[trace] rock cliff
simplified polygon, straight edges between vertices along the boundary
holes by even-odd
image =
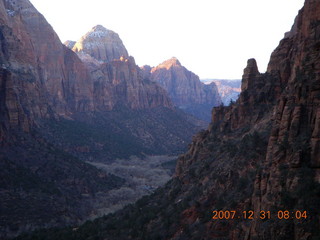
[[[207,85],[201,82],[198,76],[192,72],[183,67],[177,58],[172,58],[155,67],[151,69],[151,80],[156,82],[160,84],[164,89],[166,89],[174,104],[183,110],[196,116],[204,120],[209,121],[210,117],[212,107],[217,106],[221,103],[221,99],[218,93],[216,85],[213,83]],[[145,66],[144,70],[148,69]]]
[[[95,109],[99,111],[112,110],[117,105],[124,105],[132,109],[147,109],[161,106],[173,109],[173,106],[165,91],[158,85],[150,81],[148,77],[145,77],[143,71],[136,65],[133,57],[129,57],[127,51],[118,34],[99,25],[94,27],[77,42],[72,48],[87,66],[91,74],[93,80],[94,96],[94,103]],[[73,46],[66,42],[66,46]]]
[[[124,58],[111,54],[112,61],[98,59],[109,55],[109,50],[116,54],[117,43],[113,49],[103,45],[104,52],[96,48],[89,48],[92,52],[78,52],[90,58],[91,65],[79,58],[77,54],[62,44],[50,25],[28,0],[0,0],[0,179],[0,239],[11,237],[25,231],[30,231],[34,229],[77,224],[93,216],[98,193],[103,194],[122,185],[124,180],[113,175],[107,174],[84,162],[94,158],[105,161],[131,155],[176,153],[185,148],[186,142],[197,129],[192,120],[173,108],[172,104],[164,90],[156,84],[145,78],[131,57],[127,56],[126,50],[118,51]],[[111,42],[116,40],[116,34],[97,27],[96,31],[104,33],[92,36]],[[82,46],[87,46],[85,40]],[[70,41],[67,45],[72,46]]]
[[[85,53],[100,61],[108,62],[119,59],[123,57],[127,58],[129,55],[118,34],[100,25],[94,27],[86,34],[79,40],[75,43],[72,49],[75,52]]]
[[[143,78],[143,74],[140,68],[136,65],[133,57],[126,58],[122,57],[121,59],[112,61],[108,63],[99,65],[100,66],[91,68],[91,73],[94,83],[94,101],[96,109],[103,110],[112,110],[117,105],[125,105],[131,109],[144,109],[153,108],[161,106],[173,109],[173,105],[166,92],[166,91],[155,83],[146,78]]]
[[[226,202],[222,205],[214,199],[212,205],[212,209],[225,209],[230,208],[242,210],[251,209],[256,213],[263,211],[270,211],[272,215],[270,219],[262,220],[258,217],[249,223],[228,222],[229,232],[222,228],[222,222],[215,221],[206,234],[213,236],[227,236],[232,239],[303,239],[319,237],[319,196],[320,191],[318,146],[319,142],[318,133],[319,123],[318,119],[319,105],[319,44],[318,27],[320,20],[320,1],[307,0],[304,7],[300,11],[290,32],[286,34],[271,56],[267,72],[263,74],[259,73],[254,59],[249,59],[242,78],[242,92],[237,102],[233,106],[214,108],[212,122],[207,132],[197,136],[187,154],[180,159],[177,169],[177,174],[180,179],[188,179],[191,169],[201,162],[207,163],[207,157],[220,151],[224,156],[216,156],[220,161],[219,165],[223,166],[223,161],[229,161],[229,166],[234,163],[233,158],[238,163],[233,168],[225,167],[218,176],[224,176],[225,185],[216,184],[212,189],[214,195]],[[243,192],[241,201],[234,190],[236,178],[244,183],[241,187]],[[224,138],[222,146],[226,150],[210,149],[210,145],[217,142],[217,138]],[[308,216],[302,221],[295,216],[297,210],[307,212]],[[290,220],[285,221],[279,217],[279,211],[288,211]],[[228,196],[232,197],[238,201],[232,203]],[[243,150],[248,151],[244,156]]]
[[[70,111],[81,111],[93,108],[92,96],[93,90],[89,75],[84,65],[77,57],[74,53],[61,44],[58,37],[42,15],[37,12],[29,1],[0,1],[1,36],[1,48],[0,52],[1,64],[1,95],[2,99],[1,103],[4,115],[3,128],[15,128],[20,127],[27,131],[36,119],[43,118],[53,117],[53,115],[70,115]]]

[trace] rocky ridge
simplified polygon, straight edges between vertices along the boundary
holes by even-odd
[[[128,58],[129,56],[127,51],[120,38],[118,34],[100,25],[94,27],[79,40],[75,43],[72,49],[75,52],[85,53],[100,61],[105,62],[109,62],[115,60],[120,59],[120,57]]]
[[[168,93],[174,104],[183,110],[201,119],[209,121],[212,107],[217,106],[221,103],[221,100],[216,87],[214,83],[206,85],[202,83],[197,75],[183,67],[177,58],[174,57],[151,69],[147,66],[143,67],[146,75],[150,76],[151,80],[160,84]],[[150,69],[150,73],[146,72]]]
[[[125,105],[131,109],[141,109],[152,108],[162,106],[173,109],[173,106],[165,91],[155,83],[151,82],[148,78],[144,78],[143,73],[140,68],[136,65],[133,57],[129,57],[127,51],[118,34],[98,24],[82,37],[72,48],[86,65],[90,71],[94,87],[94,101],[95,109],[102,111],[111,110],[117,105]],[[67,41],[66,46],[70,46]]]

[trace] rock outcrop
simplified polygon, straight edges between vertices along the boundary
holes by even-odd
[[[213,106],[220,104],[219,94],[218,96],[217,89],[213,86],[209,87],[202,83],[199,79],[199,77],[190,71],[183,67],[177,58],[172,58],[155,67],[151,69],[151,80],[157,82],[167,90],[173,101],[177,106],[181,106],[195,103],[200,104],[205,103],[210,104]]]
[[[133,57],[129,57],[127,51],[118,34],[99,25],[94,27],[86,34],[73,46],[72,50],[75,51],[90,71],[93,80],[94,92],[94,105],[96,110],[101,111],[108,111],[113,110],[116,105],[123,105],[132,109],[145,109],[157,107],[167,107],[173,109],[172,103],[164,89],[149,80],[149,78],[144,76],[144,72],[136,65]]]
[[[156,82],[160,84],[168,93],[172,100],[174,104],[187,112],[191,113],[197,117],[208,121],[208,117],[211,113],[212,107],[217,106],[221,103],[221,101],[216,85],[213,83],[207,85],[201,82],[198,76],[193,73],[182,66],[178,59],[174,57],[151,69],[151,80]],[[143,71],[146,72],[146,66]],[[200,112],[196,111],[200,109]]]
[[[120,57],[128,58],[129,56],[127,51],[120,38],[118,34],[100,25],[94,27],[86,34],[79,40],[76,42],[72,49],[75,52],[85,53],[100,61],[105,62],[109,62],[115,60],[120,59]]]
[[[2,99],[1,103],[3,111],[6,112],[3,119],[2,128],[21,128],[25,130],[29,129],[36,119],[43,118],[54,117],[54,115],[62,115],[67,116],[73,111],[80,111],[93,109],[93,87],[88,72],[83,64],[73,52],[61,44],[60,40],[51,27],[40,13],[39,14],[29,1],[13,1],[0,1],[1,45],[0,53],[1,63],[1,76],[0,83],[2,95]]]
[[[155,83],[150,81],[149,79],[143,78],[143,74],[140,68],[136,65],[133,57],[126,58],[122,57],[121,59],[112,61],[108,63],[99,65],[101,66],[91,68],[91,73],[94,83],[94,101],[96,109],[101,110],[112,110],[117,105],[124,105],[132,109],[147,109],[161,106],[173,109],[172,103],[165,90]]]

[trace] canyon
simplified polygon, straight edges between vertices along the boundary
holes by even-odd
[[[8,238],[40,228],[59,227],[78,224],[97,216],[96,210],[101,204],[100,200],[107,204],[106,197],[128,185],[128,180],[96,167],[105,164],[114,164],[120,159],[130,161],[130,157],[135,156],[143,162],[151,155],[176,155],[184,151],[193,134],[203,127],[205,123],[175,108],[166,91],[159,85],[143,76],[143,71],[136,65],[133,57],[128,54],[118,34],[97,25],[77,42],[68,41],[65,46],[45,19],[28,0],[0,0],[0,160],[0,238]],[[119,200],[135,201],[136,195],[130,200],[124,196]],[[147,191],[140,191],[143,196]]]
[[[22,234],[15,239],[57,239],[61,240],[80,239],[169,239],[173,240],[224,239],[277,240],[320,239],[320,8],[320,0],[306,0],[293,25],[273,52],[266,73],[260,73],[255,58],[249,59],[243,72],[240,97],[228,106],[222,106],[215,84],[205,86],[195,74],[184,68],[177,59],[173,58],[154,68],[148,66],[138,67],[123,45],[119,35],[99,25],[94,27],[78,41],[68,41],[63,45],[52,28],[28,0],[0,0],[0,168],[0,238],[10,238]],[[119,189],[123,188],[132,193],[128,186],[151,193],[115,212],[93,220],[94,216],[113,211],[102,202],[96,202],[99,196],[103,199],[110,195],[119,202]],[[178,109],[191,104],[214,104],[209,127],[201,130],[204,123]],[[179,154],[174,174],[171,179],[174,156],[169,162],[154,155]],[[170,180],[161,187],[157,188],[152,184],[161,180]],[[176,88],[166,86],[178,84],[177,79],[182,79],[184,83]],[[137,174],[132,182],[124,177],[128,174]],[[126,165],[132,155],[131,161],[137,167]],[[148,186],[147,174],[154,178]],[[226,212],[235,212],[234,216],[227,217]],[[215,211],[225,215],[216,218]]]
[[[243,73],[240,96],[236,102],[227,106],[218,106],[213,109],[211,122],[207,130],[202,130],[194,137],[187,151],[179,157],[174,178],[150,195],[145,197],[115,213],[84,224],[74,231],[69,227],[58,232],[54,230],[43,230],[40,235],[24,235],[21,239],[32,239],[32,237],[41,236],[45,239],[165,239],[179,240],[184,239],[262,239],[266,240],[307,239],[319,239],[320,235],[320,176],[319,166],[320,92],[320,0],[306,0],[304,6],[299,12],[290,31],[285,35],[271,55],[267,71],[260,74],[255,58],[249,59]],[[234,217],[226,217],[227,211],[235,213]],[[216,217],[215,211],[224,214]],[[251,217],[245,214],[251,212]]]

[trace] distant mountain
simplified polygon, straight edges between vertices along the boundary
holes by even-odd
[[[210,121],[211,109],[215,106],[219,105],[221,102],[216,85],[214,83],[207,85],[201,82],[197,75],[183,67],[177,58],[172,58],[151,69],[148,65],[143,67],[146,76],[149,76],[151,80],[160,84],[165,89],[166,89],[174,104],[184,111],[192,114],[200,119],[207,121]]]
[[[123,43],[118,34],[100,25],[97,25],[94,27],[80,39],[76,42],[72,48],[73,52],[82,53],[88,54],[99,61],[108,62],[119,59],[122,57],[128,58],[129,56],[127,51]]]
[[[225,106],[228,106],[230,104],[231,100],[234,102],[237,100],[241,91],[241,80],[231,80],[213,79],[205,79],[200,81],[204,82],[205,84],[209,84],[213,82],[215,83],[218,89],[219,94],[221,98],[222,102]]]
[[[156,84],[143,78],[143,73],[135,63],[134,58],[130,57],[118,34],[99,25],[94,27],[73,45],[66,41],[66,46],[73,46],[72,49],[78,55],[88,68],[93,82],[93,95],[94,109],[99,111],[112,110],[118,105],[123,105],[131,109],[146,109],[161,106],[173,109],[171,101],[164,90]]]

